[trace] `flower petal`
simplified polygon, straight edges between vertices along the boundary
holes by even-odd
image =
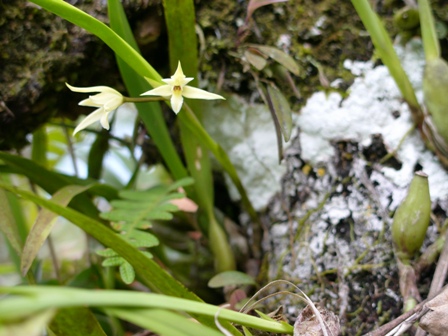
[[[83,119],[80,124],[76,127],[73,133],[73,135],[86,128],[97,121],[100,120],[105,113],[103,108],[101,106],[100,108],[96,110]]]
[[[78,105],[83,106],[98,107],[102,107],[102,104],[98,104],[92,101],[91,97],[88,97],[90,98],[81,101]]]
[[[84,87],[83,88],[79,87],[75,87],[70,85],[67,83],[65,83],[66,85],[71,91],[76,92],[86,93],[93,92],[111,92],[121,95],[119,92],[109,87],[105,86]]]
[[[184,77],[185,77],[185,76],[182,69],[181,64],[180,60],[179,62],[178,60],[178,66],[174,74],[171,78],[174,78],[172,79],[179,77],[179,78]]]
[[[183,76],[182,78],[174,78],[162,79],[162,81],[171,86],[179,86],[183,87],[184,86],[194,79],[194,78],[187,77]]]
[[[167,97],[172,95],[172,87],[169,85],[163,85],[158,87],[141,94],[142,95],[151,95]]]
[[[112,111],[116,109],[123,104],[123,100],[122,96],[118,97],[119,96],[112,96],[108,101],[104,103],[104,109],[108,112]]]
[[[104,113],[101,117],[100,122],[103,128],[107,130],[109,130],[110,127],[108,117],[109,113]]]
[[[195,78],[187,77],[185,76],[182,70],[181,63],[179,60],[177,69],[173,76],[171,76],[171,79],[164,79],[163,81],[168,84],[174,86],[179,86],[183,87],[184,86],[189,82],[193,80]]]
[[[183,102],[183,98],[181,94],[180,93],[174,94],[172,95],[171,100],[171,107],[173,111],[177,114],[181,110]]]
[[[196,99],[203,99],[207,100],[220,99],[224,99],[225,101],[225,98],[219,95],[205,91],[205,90],[200,89],[189,86],[185,86],[182,91],[182,95],[187,98]]]

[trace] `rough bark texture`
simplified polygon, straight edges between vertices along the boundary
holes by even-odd
[[[0,21],[0,94],[0,149],[20,148],[27,143],[26,136],[52,117],[67,117],[74,120],[80,113],[86,113],[86,108],[77,108],[77,103],[80,99],[79,95],[70,93],[64,83],[68,82],[73,85],[80,86],[109,85],[123,91],[123,87],[120,82],[113,52],[97,38],[89,33],[50,13],[31,3],[22,0],[0,1],[0,10],[2,14]],[[156,2],[135,1],[124,3],[137,30],[141,25],[141,21],[145,22],[145,15],[154,15],[161,18],[160,5]],[[78,1],[74,4],[104,22],[107,22],[106,3],[101,1],[87,2]],[[149,27],[143,33],[147,39],[143,42],[148,43],[148,35],[161,33]]]

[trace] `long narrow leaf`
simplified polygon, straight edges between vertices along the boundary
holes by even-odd
[[[60,309],[49,325],[51,331],[57,335],[70,336],[79,336],[83,335],[96,336],[106,336],[106,334],[100,325],[94,314],[86,307],[76,307],[72,308]]]
[[[155,103],[137,104],[136,106],[140,117],[171,172],[175,180],[187,177],[187,172],[179,156],[173,143],[166,125],[159,103]],[[108,0],[108,8],[110,24],[113,30],[127,42],[136,52],[140,52],[126,17],[121,3],[117,0]],[[119,57],[117,57],[117,62],[119,69],[128,91],[132,96],[137,96],[148,89],[148,82],[142,77],[124,61]]]
[[[17,156],[3,152],[0,152],[0,159],[4,161],[9,166],[13,168],[15,173],[24,175],[30,179],[34,183],[42,188],[49,193],[52,194],[58,190],[70,184],[69,179],[67,179],[61,175],[53,172],[30,160]],[[87,195],[81,195],[76,197],[71,204],[76,209],[94,217],[97,215],[98,211],[97,209]]]
[[[21,269],[22,275],[26,274],[31,266],[41,247],[49,235],[54,224],[54,220],[58,215],[46,209],[41,209],[41,210],[33,226],[30,231],[25,243],[21,258]],[[90,186],[66,186],[53,194],[52,201],[61,206],[66,207],[73,197],[87,190]]]
[[[154,332],[162,336],[222,336],[222,334],[215,330],[191,320],[187,317],[166,310],[156,309],[130,309],[108,308],[104,310],[109,314],[118,317],[121,319],[126,320],[143,328]]]
[[[201,301],[196,295],[188,290],[180,283],[171,276],[154,261],[112,231],[101,223],[87,216],[72,209],[63,207],[49,200],[44,199],[29,192],[14,188],[4,183],[0,183],[0,188],[10,191],[20,196],[52,211],[66,218],[90,235],[106,246],[111,247],[121,256],[125,258],[135,269],[139,277],[141,282],[150,288],[154,291],[169,295],[181,297],[196,301]],[[213,325],[213,319],[203,319],[202,322],[208,325]]]
[[[73,6],[60,0],[33,0],[32,2],[87,30],[101,39],[122,59],[139,74],[157,82],[161,82],[161,77],[143,58],[139,53],[108,27],[101,22]],[[253,219],[257,221],[257,216],[249,200],[242,184],[231,162],[226,154],[220,146],[215,143],[203,128],[201,124],[193,122],[189,127],[195,134],[198,133],[205,140],[200,142],[210,149],[217,159],[228,173],[240,193],[247,210]],[[178,116],[180,117],[186,113],[182,113]],[[185,119],[191,119],[188,115]]]
[[[215,257],[216,269],[220,272],[235,269],[235,261],[233,253],[228,242],[228,238],[223,228],[215,218],[214,210],[214,194],[212,170],[206,143],[203,143],[197,135],[197,131],[189,129],[188,120],[184,118],[179,118],[182,144],[190,174],[195,180],[195,200],[206,215],[204,223],[207,228],[210,246]],[[193,0],[180,1],[176,0],[164,0],[165,17],[168,31],[170,56],[170,66],[173,73],[179,61],[183,64],[184,70],[187,74],[192,74],[196,78],[194,84],[197,84],[198,59],[196,34],[195,29],[195,16]],[[200,101],[193,101],[189,104],[193,109],[197,118],[201,119],[202,105]]]
[[[0,288],[0,293],[10,293],[15,295],[0,301],[0,320],[4,321],[21,318],[48,308],[58,308],[84,306],[107,307],[114,307],[153,308],[175,310],[180,310],[200,316],[212,318],[218,313],[219,319],[232,322],[262,330],[280,333],[292,334],[293,327],[285,323],[264,320],[259,318],[209,304],[194,301],[182,298],[169,297],[165,295],[127,291],[109,290],[97,291],[65,287],[43,286],[19,286],[15,287]]]
[[[31,336],[38,336],[42,335],[42,331],[45,327],[51,320],[55,313],[54,309],[47,309],[39,312],[28,318],[20,320],[15,320],[8,323],[0,323],[0,336],[24,335]]]
[[[385,29],[383,24],[377,15],[370,6],[368,0],[352,0],[352,3],[370,35],[376,50],[384,63],[387,67],[391,75],[394,79],[404,98],[410,106],[413,113],[414,122],[417,124],[421,124],[422,115],[414,90],[405,72],[402,67],[399,59],[393,47],[392,42]]]
[[[3,233],[17,254],[20,255],[22,249],[20,239],[17,228],[7,196],[5,190],[0,190],[0,229]]]
[[[430,5],[428,0],[419,0],[418,3],[420,19],[420,25],[422,33],[422,37],[425,54],[426,61],[434,60],[440,57],[440,47],[435,27],[435,24],[433,16]]]

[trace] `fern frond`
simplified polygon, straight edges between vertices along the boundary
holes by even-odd
[[[193,184],[193,178],[186,178],[175,182],[170,185],[160,185],[144,191],[124,190],[118,193],[121,199],[111,201],[112,210],[101,214],[101,218],[111,221],[111,227],[124,239],[139,249],[153,247],[158,245],[159,241],[155,235],[147,231],[152,225],[152,221],[157,220],[171,220],[174,212],[178,211],[178,207],[170,202],[171,200],[185,198],[185,193],[180,188]],[[131,265],[123,258],[118,255],[113,249],[108,248],[95,253],[106,258],[101,265],[106,267],[119,266],[120,275],[125,283],[129,284],[133,282],[135,278],[135,272]],[[146,251],[141,252],[152,258],[152,254]]]

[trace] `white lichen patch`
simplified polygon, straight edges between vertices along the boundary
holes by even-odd
[[[278,154],[275,129],[269,109],[263,104],[250,104],[235,95],[227,96],[227,100],[216,104],[205,113],[203,120],[205,127],[214,140],[218,142],[227,153],[233,163],[255,209],[260,210],[264,208],[275,193],[279,191],[281,186],[280,179],[287,169],[278,163]],[[235,200],[240,198],[236,189],[226,175],[231,198]]]
[[[434,208],[437,204],[442,210],[447,210],[448,188],[448,175],[433,153],[425,147],[417,131],[409,132],[412,127],[411,115],[386,67],[374,66],[372,62],[358,62],[346,61],[345,65],[356,77],[345,99],[338,93],[316,92],[307,102],[298,119],[299,134],[286,151],[287,172],[282,180],[282,190],[270,207],[267,221],[272,223],[263,247],[269,257],[269,279],[283,278],[291,280],[305,291],[313,292],[311,299],[319,301],[325,298],[334,311],[358,309],[351,304],[364,305],[356,298],[370,298],[373,283],[377,295],[372,305],[379,300],[390,300],[387,290],[399,290],[390,232],[391,216],[404,197],[415,170],[420,169],[429,175],[430,191]],[[397,47],[397,51],[420,101],[422,100],[421,85],[424,62],[422,47],[418,40],[414,40],[405,47]],[[381,157],[398,149],[393,159],[380,164]],[[343,290],[350,299],[338,297],[342,286],[349,286]],[[434,237],[437,231],[431,226],[428,236]],[[340,308],[341,301],[350,302],[348,307]],[[399,307],[401,302],[394,302],[393,306]]]
[[[408,107],[402,100],[400,93],[393,79],[385,66],[373,67],[372,62],[354,62],[347,60],[344,64],[354,75],[358,76],[349,90],[350,96],[344,100],[340,94],[332,93],[327,96],[324,92],[317,92],[308,100],[306,105],[301,112],[298,123],[301,129],[302,158],[314,165],[328,161],[335,154],[331,141],[352,139],[365,147],[369,145],[373,134],[381,134],[387,149],[392,150],[397,148],[402,139],[412,126],[412,121]],[[406,187],[412,178],[417,162],[429,177],[432,200],[443,199],[448,196],[448,175],[433,154],[426,149],[417,131],[413,131],[404,141],[398,150],[397,157],[403,165],[399,170],[386,167],[382,167],[382,173],[395,184],[401,187]],[[422,79],[424,63],[424,55],[420,40],[415,39],[404,47],[397,47],[397,51],[402,60],[402,64],[418,96],[422,101]]]

